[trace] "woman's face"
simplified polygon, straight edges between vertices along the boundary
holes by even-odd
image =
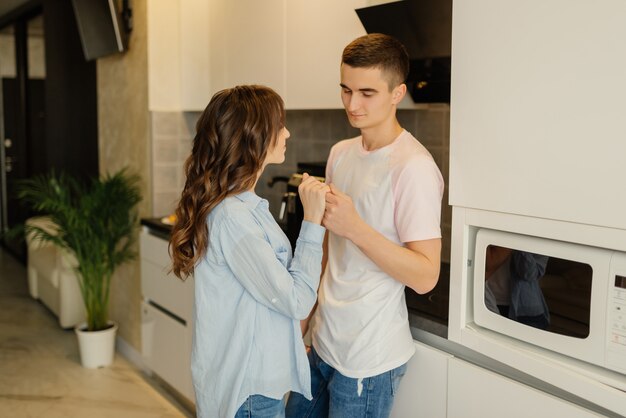
[[[270,149],[267,154],[265,161],[265,165],[272,164],[279,164],[283,163],[285,159],[286,143],[287,140],[290,136],[290,134],[286,127],[283,127],[279,132],[278,137],[276,141],[275,146]]]

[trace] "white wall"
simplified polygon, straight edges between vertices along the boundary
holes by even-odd
[[[452,65],[450,201],[452,205],[626,229],[626,131],[624,98],[626,90],[626,2],[619,0],[590,1],[586,0],[458,0],[454,2]]]

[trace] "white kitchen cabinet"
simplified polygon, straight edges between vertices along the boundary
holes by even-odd
[[[169,268],[168,240],[151,234],[145,226],[140,236],[142,300],[142,354],[149,368],[178,392],[193,402],[194,395],[191,377],[190,360],[192,341],[194,290],[193,279],[189,278],[185,282],[166,272]]]
[[[260,84],[268,86],[284,96],[285,90],[284,84],[285,76],[284,70],[285,50],[284,46],[285,32],[285,0],[211,0],[210,5],[209,35],[210,41],[210,76],[212,93],[239,84]]]
[[[626,2],[619,0],[602,1],[602,8],[593,2],[577,2],[574,8],[570,0],[556,0],[548,2],[524,1],[480,0],[482,1],[454,1],[452,41],[453,58],[450,133],[450,204],[455,206],[625,230],[624,156],[626,152],[626,125],[623,120],[626,91],[626,43],[614,41],[626,38]]]
[[[339,69],[341,53],[346,44],[365,32],[354,10],[372,4],[368,0],[322,0],[314,2],[303,0],[182,0],[148,0],[148,73],[149,107],[151,111],[202,111],[213,94],[219,90],[239,84],[262,84],[273,88],[284,98],[288,109],[314,109],[341,108],[339,89]]]
[[[210,61],[209,2],[205,0],[147,0],[147,36],[149,111],[178,111],[188,109],[203,110],[210,98],[210,79],[209,75]]]
[[[301,0],[287,0],[286,5],[286,92],[286,106],[290,109],[317,109],[342,108],[340,96],[340,65],[343,48],[354,39],[366,33],[354,9],[368,6],[369,2],[365,0],[321,0],[317,1]]]
[[[212,0],[210,10],[210,68],[211,88],[213,92],[238,84],[264,84],[276,90],[285,100],[287,109],[341,108],[339,89],[339,68],[341,53],[345,45],[365,32],[353,9],[368,6],[367,0],[344,0],[340,2],[329,0],[312,1],[302,0],[272,0],[261,2],[250,0],[227,1],[223,0]]]
[[[170,259],[168,251],[168,241],[163,238],[153,235],[147,229],[142,232],[140,240],[141,248],[141,261],[142,293],[145,298],[156,301],[164,308],[174,313],[188,323],[192,320],[194,291],[193,280],[189,279],[184,282],[173,275],[166,273],[170,267]]]
[[[447,401],[448,360],[453,356],[428,346],[415,340],[416,352],[408,364],[407,372],[402,380],[394,402],[391,418],[400,418],[423,417],[442,418],[446,417]]]
[[[501,417],[514,418],[553,418],[557,417],[578,418],[596,418],[600,416],[578,406],[492,372],[456,358],[448,360],[448,385],[447,418],[497,418]]]
[[[210,0],[185,0],[180,3],[180,102],[183,110],[190,109],[204,110],[210,99],[210,27],[208,23],[210,19]]]
[[[186,327],[158,308],[144,301],[142,305],[142,354],[150,369],[177,391],[191,401],[194,401],[194,393],[191,379],[190,368],[191,339]]]
[[[170,0],[166,1],[156,0],[147,0],[147,48],[148,106],[150,111],[175,111],[181,109],[181,88],[180,83],[181,71],[180,48],[180,7],[179,0]]]

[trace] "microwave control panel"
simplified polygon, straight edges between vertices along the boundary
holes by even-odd
[[[626,346],[626,276],[615,275],[615,285],[613,291],[612,316],[611,314],[612,324],[612,332],[613,330],[612,340],[617,343]]]
[[[614,277],[614,285],[611,310],[611,329],[612,327],[611,341],[626,346],[626,276],[616,275]]]
[[[622,373],[626,373],[626,254],[615,252],[613,258],[611,271],[609,279],[608,307],[609,311],[607,316],[608,324],[608,341],[606,355],[607,366]]]

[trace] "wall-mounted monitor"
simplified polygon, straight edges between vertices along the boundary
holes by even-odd
[[[126,49],[126,35],[122,27],[114,0],[72,0],[73,7],[84,53],[86,61],[92,60],[115,53],[122,52]]]

